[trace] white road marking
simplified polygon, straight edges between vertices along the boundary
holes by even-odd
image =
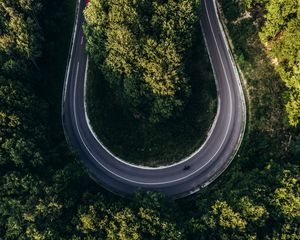
[[[81,42],[81,46],[83,43],[83,37],[82,35]]]
[[[76,14],[75,23],[73,30],[71,42],[71,48],[69,51],[67,67],[67,71],[66,71],[64,84],[63,89],[63,93],[62,110],[62,116],[63,114],[63,106],[66,99],[66,94],[68,83],[69,78],[70,70],[71,61],[74,49],[75,38],[77,31],[78,20],[80,7],[80,0],[78,0],[76,6],[76,11],[75,9]],[[64,131],[65,133],[65,128]]]
[[[230,99],[230,119],[226,129],[226,133],[224,137],[220,146],[213,156],[203,165],[199,168],[197,169],[193,172],[183,177],[176,179],[168,181],[160,182],[145,182],[137,181],[127,178],[126,178],[115,173],[106,167],[100,162],[98,160],[93,154],[83,139],[79,130],[77,117],[75,105],[76,99],[76,92],[78,73],[79,66],[79,62],[78,61],[75,80],[74,94],[74,97],[73,102],[74,106],[73,110],[74,110],[75,123],[78,133],[79,136],[86,149],[89,153],[94,159],[99,164],[106,170],[115,176],[126,181],[137,184],[144,185],[162,185],[177,182],[187,178],[193,175],[204,168],[206,165],[210,163],[212,159],[216,156],[222,147],[224,143],[228,133],[231,121],[232,121],[232,92],[231,94],[228,78],[223,61],[221,55],[219,47],[216,40],[215,33],[214,33],[207,7],[206,2],[205,0],[204,2],[205,8],[206,10],[209,23],[215,43],[217,48],[218,54],[220,58],[222,67],[225,75],[226,82],[228,87]]]
[[[184,163],[188,161],[193,157],[199,153],[206,145],[210,138],[216,126],[217,121],[219,118],[221,101],[220,97],[218,93],[218,104],[217,112],[212,125],[207,134],[206,140],[204,142],[198,149],[180,161],[170,165],[155,167],[151,167],[140,165],[130,163],[123,160],[118,157],[111,152],[100,140],[96,135],[90,123],[90,120],[87,113],[86,106],[86,101],[84,101],[85,115],[89,129],[92,134],[94,138],[99,144],[103,148],[114,158],[119,161],[129,166],[130,166],[141,169],[150,170],[155,170],[168,168],[176,166]],[[88,71],[88,62],[87,60],[84,88],[84,95],[86,95],[87,69]],[[214,70],[214,76],[217,89],[217,91],[219,94],[219,87],[216,75]],[[204,39],[206,43],[207,43],[205,36],[204,37]],[[209,56],[211,61],[212,61],[210,54]],[[203,35],[206,35],[204,33],[203,31]],[[209,46],[206,44],[207,48]]]

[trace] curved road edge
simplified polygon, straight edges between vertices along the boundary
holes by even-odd
[[[198,149],[191,153],[186,157],[174,163],[167,165],[155,167],[151,167],[143,165],[135,164],[127,162],[123,159],[122,159],[117,156],[106,147],[98,137],[94,130],[92,126],[87,112],[86,93],[86,87],[88,79],[88,71],[89,59],[88,59],[86,67],[84,90],[85,108],[85,115],[87,122],[89,128],[94,137],[101,146],[113,157],[119,161],[125,164],[135,167],[147,169],[160,169],[169,167],[181,164],[186,162],[200,151],[204,145],[205,146],[207,140],[210,136],[213,131],[217,121],[220,110],[220,104],[221,99],[220,98],[218,81],[215,73],[214,68],[212,68],[218,96],[218,103],[217,112],[211,125],[206,134],[206,139],[201,145]],[[217,14],[219,26],[221,30],[226,47],[232,62],[233,67],[239,88],[243,106],[243,129],[240,136],[236,149],[233,154],[232,159],[228,162],[228,166],[235,156],[242,142],[245,130],[246,122],[246,107],[244,95],[239,75],[235,61],[231,53],[228,43],[227,38],[224,31],[216,4],[217,0],[213,0],[215,9],[215,11]],[[211,58],[210,54],[208,50],[207,41],[203,29],[202,24],[200,19],[201,30],[204,37],[204,40],[211,64],[212,64]],[[227,168],[226,166],[225,168],[216,178]],[[209,181],[206,185],[208,185],[213,181]]]
[[[221,167],[209,178],[200,185],[189,190],[173,196],[177,198],[183,197],[191,194],[208,185],[221,175],[223,171],[227,168],[233,159],[237,152],[239,148],[242,141],[245,130],[246,122],[246,107],[244,95],[240,80],[234,60],[229,49],[227,40],[225,36],[223,28],[220,22],[220,20],[216,6],[216,0],[213,0],[216,16],[217,14],[218,22],[221,31],[223,40],[226,46],[226,51],[230,57],[233,68],[235,75],[236,82],[239,89],[240,98],[242,103],[242,128],[239,134],[238,139],[233,150],[230,155]],[[69,53],[67,66],[63,90],[62,103],[62,119],[64,132],[68,143],[71,143],[65,126],[64,115],[65,111],[64,110],[67,92],[68,80],[69,80],[70,68],[73,57],[73,49],[74,49],[76,33],[78,29],[78,20],[81,13],[79,10],[83,0],[78,0],[76,7],[75,21],[72,36]],[[102,182],[97,176],[93,177],[96,171],[89,171],[89,173],[94,180],[109,190],[116,193],[121,194],[119,192]],[[220,93],[218,89],[218,83],[212,61],[207,42],[206,36],[204,35],[205,42],[207,47],[210,59],[214,73],[218,92],[218,113],[220,107]],[[93,134],[95,138],[106,150],[110,153],[99,140],[94,133],[89,123],[89,120],[86,113],[86,106],[85,109],[85,114],[89,130]],[[88,64],[87,62],[85,67],[84,94],[84,106],[85,104],[86,80],[86,76]],[[175,164],[174,165],[180,165],[182,161],[186,161],[190,158],[188,157],[183,160]],[[196,152],[191,155],[197,154],[201,149],[204,144]],[[214,122],[219,117],[217,112]],[[209,135],[212,131],[210,130],[208,134],[207,139],[209,139]],[[141,166],[132,165],[137,168],[141,168]],[[122,162],[123,164],[131,165],[123,161]],[[169,165],[165,167],[167,168],[173,165]],[[202,6],[206,6],[205,2]],[[182,182],[178,182],[178,184],[182,184]],[[111,153],[112,157],[114,155]],[[152,169],[155,170],[156,168]]]
[[[235,157],[242,143],[246,128],[247,116],[247,107],[243,88],[238,70],[237,65],[233,56],[232,53],[230,46],[229,46],[227,37],[222,24],[220,14],[218,10],[217,3],[218,0],[212,0],[214,5],[216,15],[218,19],[218,22],[225,45],[228,53],[231,59],[232,64],[235,75],[239,89],[240,96],[242,101],[242,115],[243,113],[242,122],[242,130],[239,137],[236,147],[233,152],[226,165],[224,165],[224,168],[220,169],[220,172],[216,174],[209,180],[204,184],[203,183],[202,187],[206,187],[219,177],[228,167],[231,163]],[[206,45],[207,51],[209,55],[210,61],[212,63],[210,54],[208,48],[207,42],[204,31],[203,30],[201,21],[200,21],[202,33],[203,33],[204,39]],[[218,88],[218,82],[216,77],[214,68],[212,68],[213,70],[215,80],[217,88]],[[217,91],[218,93],[218,99],[220,98],[219,95],[219,91]],[[218,107],[219,109],[219,104]]]
[[[64,119],[64,107],[66,99],[66,94],[68,82],[68,75],[69,77],[71,63],[73,50],[74,50],[76,33],[77,32],[78,20],[79,16],[80,4],[81,0],[77,0],[75,10],[74,17],[74,21],[71,38],[70,44],[69,48],[67,61],[65,74],[64,79],[63,90],[62,94],[61,111],[61,118],[64,135],[68,144],[71,146],[71,142],[69,139],[67,132],[65,128]]]

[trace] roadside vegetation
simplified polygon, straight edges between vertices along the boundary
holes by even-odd
[[[93,63],[102,71],[102,76],[109,84],[119,104],[137,118],[154,123],[170,118],[180,113],[184,108],[191,94],[191,87],[186,65],[192,46],[197,19],[196,10],[198,6],[195,1],[182,0],[177,2],[172,0],[164,1],[153,1],[143,0],[139,1],[107,0],[91,0],[85,11],[85,17],[86,23],[84,28],[87,39],[87,50]]]
[[[71,35],[75,2],[70,0],[36,1],[14,1],[4,0],[0,4],[0,148],[0,239],[93,239],[181,239],[183,235],[181,228],[174,223],[178,213],[172,212],[170,207],[175,204],[168,201],[158,194],[136,194],[134,200],[130,201],[122,199],[107,192],[97,185],[90,179],[85,170],[75,159],[76,154],[68,148],[62,131],[60,114],[62,89],[69,44]]]
[[[87,21],[85,28],[88,41],[88,51],[91,57],[91,61],[87,88],[87,99],[88,113],[92,126],[98,137],[113,153],[127,161],[138,164],[150,166],[168,165],[187,156],[199,148],[206,135],[216,113],[217,104],[215,84],[209,60],[198,21],[196,5],[193,1],[181,1],[177,3],[173,1],[162,2],[156,1],[149,5],[147,1],[140,1],[136,6],[130,1],[126,2],[126,13],[122,11],[124,7],[117,4],[112,6],[112,2],[92,1],[85,13]],[[110,15],[120,17],[107,20]],[[130,35],[124,38],[123,30]],[[110,9],[107,13],[103,9]]]
[[[275,69],[287,88],[284,94],[285,106],[287,112],[290,125],[295,126],[299,125],[300,115],[300,30],[300,10],[299,12],[300,5],[299,1],[287,0],[289,1],[277,1],[273,0],[273,1],[266,2],[265,8],[267,12],[264,16],[265,21],[259,34],[260,38],[266,49],[268,55],[271,59]]]
[[[264,16],[267,12],[266,3],[270,9],[273,2],[276,6],[277,1],[247,1],[221,0],[219,6],[222,11],[222,19],[228,29],[227,33],[233,50],[234,56],[243,74],[244,88],[248,94],[248,127],[242,145],[236,157],[229,168],[219,180],[199,194],[198,200],[191,199],[188,205],[196,207],[199,211],[191,210],[188,222],[188,239],[299,239],[300,188],[299,161],[300,153],[299,149],[300,143],[299,128],[290,127],[285,109],[284,93],[286,89],[280,76],[276,71],[260,38],[261,27],[264,26]]]
[[[165,240],[216,239],[275,239],[298,240],[300,233],[300,183],[299,168],[300,146],[299,127],[290,127],[285,107],[287,99],[282,94],[288,89],[284,86],[281,75],[277,74],[259,35],[267,9],[275,1],[266,0],[264,4],[253,1],[222,0],[221,5],[227,21],[226,25],[234,48],[234,54],[245,76],[245,87],[248,91],[249,109],[250,120],[244,142],[237,156],[227,171],[214,183],[190,198],[174,201],[165,198],[157,193],[137,193],[132,200],[123,199],[104,190],[90,179],[84,169],[75,159],[75,154],[67,146],[62,133],[60,115],[60,105],[64,71],[68,50],[64,43],[70,40],[75,2],[67,0],[37,1],[15,1],[3,0],[0,5],[0,177],[0,239],[112,239],[116,240],[133,239],[158,239]],[[64,66],[55,67],[55,61],[62,61]],[[245,5],[252,15],[245,17]]]
[[[194,45],[194,53],[190,60],[190,64],[192,93],[191,98],[183,112],[181,117],[179,117],[155,124],[145,122],[135,118],[123,109],[115,99],[112,90],[107,82],[103,78],[100,70],[92,63],[90,64],[89,75],[87,86],[87,99],[88,113],[92,126],[98,137],[113,153],[125,160],[133,163],[151,166],[166,165],[177,161],[187,156],[199,148],[205,139],[209,128],[216,114],[217,102],[215,84],[207,54],[205,50],[205,46],[199,29]]]

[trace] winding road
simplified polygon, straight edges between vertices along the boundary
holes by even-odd
[[[215,0],[203,0],[201,24],[214,73],[218,92],[218,109],[216,117],[205,142],[198,151],[187,158],[176,164],[164,167],[156,168],[142,167],[129,164],[116,157],[105,148],[92,132],[85,109],[85,87],[88,59],[85,50],[86,41],[84,37],[82,27],[84,19],[83,10],[86,4],[86,0],[78,0],[73,34],[65,79],[62,108],[63,125],[66,138],[71,145],[79,151],[80,157],[84,162],[92,178],[108,190],[124,196],[129,196],[135,191],[139,189],[162,191],[165,195],[177,198],[184,197],[197,191],[210,183],[220,175],[230,163],[239,148],[244,132],[246,117],[246,110],[243,92],[233,59],[230,54],[226,40],[217,13]],[[191,167],[184,170],[186,165]]]

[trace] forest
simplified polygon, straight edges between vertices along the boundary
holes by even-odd
[[[266,47],[269,55],[273,60],[276,69],[287,88],[285,92],[286,103],[285,107],[288,114],[289,123],[293,126],[297,126],[299,124],[300,112],[300,30],[300,5],[299,1],[273,1],[268,1],[265,7],[267,12],[264,17],[265,21],[259,35],[263,43]]]
[[[150,166],[166,165],[174,163],[196,151],[203,142],[217,111],[217,97],[215,81],[199,24],[199,4],[195,1],[154,1],[150,4],[145,4],[150,1],[122,1],[122,7],[119,2],[91,1],[84,12],[86,20],[84,27],[87,40],[87,48],[90,58],[86,84],[86,96],[87,114],[94,132],[104,145],[120,158],[132,163]],[[123,31],[131,34],[126,35]]]
[[[91,0],[85,11],[85,33],[88,42],[87,47],[88,53],[99,68],[119,99],[119,103],[125,106],[136,115],[155,123],[168,118],[183,110],[190,96],[191,88],[185,64],[190,52],[197,18],[196,14],[197,4],[195,0],[175,1],[171,0],[165,1],[150,1],[146,0],[136,1],[127,1],[119,0],[105,1]]]
[[[217,181],[202,190],[196,195],[176,201],[167,198],[158,193],[137,192],[132,199],[125,199],[108,192],[92,181],[77,157],[76,151],[69,147],[64,138],[60,120],[61,95],[70,38],[72,30],[75,2],[71,0],[2,0],[0,4],[0,223],[0,239],[118,239],[123,240],[130,239],[232,239],[300,239],[300,182],[299,161],[300,155],[299,114],[299,22],[300,5],[297,0],[278,1],[274,0],[221,0],[220,5],[234,48],[234,54],[247,82],[248,92],[248,125],[243,144],[232,164]],[[181,76],[184,72],[175,70],[174,74]],[[184,26],[190,26],[192,19],[186,21]],[[245,11],[252,13],[245,18]],[[93,1],[96,6],[102,1]],[[147,0],[138,2],[147,4]],[[189,1],[185,6],[191,6]]]

